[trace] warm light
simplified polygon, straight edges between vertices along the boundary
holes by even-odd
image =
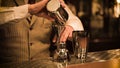
[[[120,0],[116,0],[117,2],[117,3],[114,7],[114,16],[118,18],[120,15]]]
[[[117,0],[117,3],[120,3],[120,0]]]

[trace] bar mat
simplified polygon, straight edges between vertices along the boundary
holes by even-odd
[[[88,52],[87,58],[86,62],[90,62],[99,61],[109,60],[114,59],[120,59],[120,49],[112,49],[114,50],[109,50],[96,52]]]

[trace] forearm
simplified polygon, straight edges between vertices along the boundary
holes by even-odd
[[[76,31],[80,31],[84,30],[83,25],[81,21],[80,19],[79,21],[79,17],[78,19],[75,15],[73,19],[72,18],[67,20],[66,25],[72,26],[73,30]]]
[[[31,4],[29,4],[16,7],[12,7],[4,8],[6,7],[2,8],[0,6],[0,18],[1,16],[0,20],[0,24],[9,23],[7,22],[17,20],[18,21],[29,16],[30,14],[34,14],[34,15],[38,13],[43,9],[41,8],[44,8],[46,4],[49,0],[41,0],[41,1],[34,4],[29,5]]]
[[[65,3],[64,8],[67,12],[69,16],[67,17],[69,17],[66,23],[66,25],[69,25],[73,27],[74,31],[79,31],[84,30],[81,20],[71,12],[71,11]]]
[[[29,5],[28,8],[29,13],[33,14],[37,14],[40,10],[42,10],[49,0],[41,0],[40,2],[33,4]]]
[[[4,8],[6,7],[0,7],[0,18],[1,16],[0,20],[0,24],[4,24],[10,22],[10,21],[19,20],[28,16],[29,15],[28,12],[28,5],[21,5],[23,6],[15,7],[10,7]]]

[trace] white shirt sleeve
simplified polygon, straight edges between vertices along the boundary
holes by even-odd
[[[68,7],[67,5],[65,8],[66,12],[67,10],[68,15],[68,19],[66,23],[66,25],[69,25],[73,27],[74,31],[80,31],[84,30],[82,23],[78,17],[74,15]]]
[[[0,18],[1,16],[0,20],[0,24],[4,24],[11,21],[19,20],[28,16],[29,15],[28,10],[28,5],[21,5],[23,6],[15,7],[10,7],[6,8],[4,7],[0,7]]]

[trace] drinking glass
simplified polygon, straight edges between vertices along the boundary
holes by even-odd
[[[76,58],[77,56],[77,59],[80,59],[80,63],[85,63],[87,55],[88,48],[89,36],[89,35],[87,31],[76,31],[75,34],[75,54],[74,52]]]

